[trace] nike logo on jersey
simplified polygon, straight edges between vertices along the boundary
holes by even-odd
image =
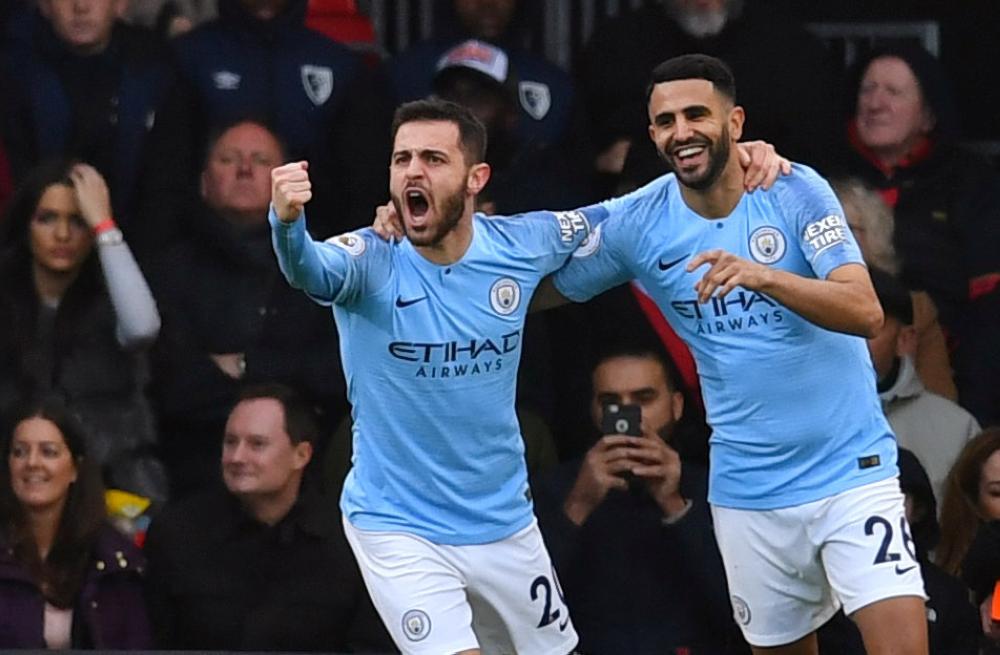
[[[402,296],[397,296],[396,303],[396,307],[400,308],[404,308],[410,306],[419,302],[427,299],[426,295],[420,297],[409,299],[403,299]]]
[[[895,567],[895,573],[898,575],[903,575],[908,572],[917,567],[913,565],[907,567],[901,567],[897,564]]]
[[[683,256],[679,258],[670,262],[665,263],[661,258],[658,263],[659,270],[664,271],[669,269],[684,260],[687,256]]]

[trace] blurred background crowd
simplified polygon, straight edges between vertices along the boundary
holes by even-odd
[[[992,69],[1000,57],[1000,11],[993,2],[720,0],[5,0],[0,10],[0,410],[5,459],[0,477],[0,647],[172,648],[392,652],[370,605],[333,509],[350,461],[350,419],[337,339],[329,312],[284,283],[271,250],[267,218],[271,168],[287,160],[308,159],[315,197],[308,209],[310,231],[319,239],[368,225],[387,196],[389,125],[395,105],[432,94],[469,106],[488,128],[491,177],[479,209],[498,215],[582,206],[641,186],[667,170],[646,137],[645,86],[653,65],[675,55],[699,51],[722,58],[735,70],[738,102],[747,109],[746,138],[767,140],[784,156],[815,168],[831,181],[868,263],[887,317],[883,331],[869,342],[883,407],[897,435],[915,547],[924,568],[933,654],[995,653],[1000,630],[987,612],[1000,571],[1000,250],[1000,86]],[[538,511],[585,653],[746,653],[733,621],[704,498],[709,438],[692,358],[643,289],[631,283],[590,301],[528,318],[517,401]],[[609,399],[634,403],[684,462],[683,485],[699,509],[666,527],[642,490],[608,491],[594,467],[600,404]],[[824,653],[864,652],[852,624],[838,616],[821,632]]]

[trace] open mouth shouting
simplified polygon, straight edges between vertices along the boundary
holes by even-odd
[[[404,190],[404,198],[406,210],[405,217],[408,228],[420,231],[424,229],[427,225],[431,207],[431,201],[429,195],[424,189],[412,186]]]

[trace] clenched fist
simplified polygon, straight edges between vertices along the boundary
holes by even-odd
[[[280,166],[271,170],[272,188],[272,203],[279,219],[284,222],[291,223],[298,219],[304,206],[312,198],[311,184],[308,174],[308,161],[297,161]]]

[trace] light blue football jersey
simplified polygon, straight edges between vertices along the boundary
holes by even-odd
[[[369,229],[337,236],[324,243],[313,242],[305,232],[304,218],[286,226],[270,211],[274,247],[285,278],[320,302],[333,305],[353,419],[353,459],[341,499],[342,512],[355,527],[365,530],[404,531],[444,545],[482,544],[503,539],[530,525],[532,515],[523,444],[514,407],[516,382],[528,304],[540,280],[561,266],[589,232],[589,225],[579,212],[534,212],[501,220],[475,214],[471,244],[461,260],[451,265],[436,265],[420,255],[408,241],[385,242]]]
[[[828,184],[810,168],[795,164],[792,175],[781,177],[770,191],[744,194],[729,217],[707,220],[685,205],[675,175],[663,176],[635,192],[582,210],[598,228],[554,279],[555,287],[568,298],[580,302],[634,277],[648,292],[678,335],[688,344],[695,358],[712,433],[710,502],[723,506],[746,509],[770,509],[798,505],[896,475],[896,443],[879,404],[874,371],[864,339],[818,327],[762,293],[737,287],[724,298],[699,304],[694,286],[708,270],[707,263],[690,274],[684,269],[697,253],[716,248],[809,278],[824,278],[840,265],[862,262],[860,252],[847,226],[843,211]]]

